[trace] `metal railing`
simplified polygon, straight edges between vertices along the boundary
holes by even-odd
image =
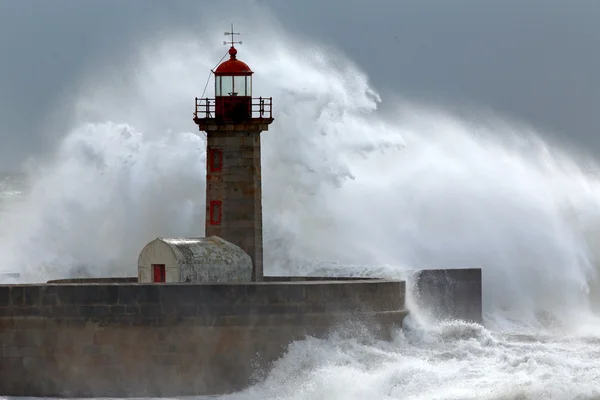
[[[259,97],[257,98],[251,98],[250,118],[257,119],[272,119],[272,97],[267,98]],[[212,119],[216,118],[216,102],[215,98],[195,98],[195,106],[194,119]]]

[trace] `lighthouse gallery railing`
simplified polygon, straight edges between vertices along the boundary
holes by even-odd
[[[266,118],[272,119],[272,97],[267,98],[260,97],[251,99],[251,112],[250,114],[251,118],[255,118],[259,119]],[[216,103],[215,98],[195,98],[195,106],[194,119],[211,119],[216,117],[215,107]]]

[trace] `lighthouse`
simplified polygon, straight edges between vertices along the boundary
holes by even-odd
[[[235,33],[232,26],[231,32],[224,33],[231,36],[231,41],[225,41],[230,47],[228,52],[229,58],[223,62],[213,71],[215,85],[213,98],[195,98],[194,122],[198,125],[199,130],[206,133],[206,208],[205,237],[216,236],[238,246],[248,254],[252,261],[252,281],[262,281],[263,275],[262,206],[261,179],[261,132],[266,131],[273,121],[272,110],[272,98],[253,97],[252,82],[253,71],[246,63],[238,59],[235,45],[243,43],[234,40]]]

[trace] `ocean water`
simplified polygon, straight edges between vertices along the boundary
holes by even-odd
[[[254,37],[240,48],[238,56],[254,69],[254,95],[274,96],[275,123],[263,136],[265,267],[267,273],[375,275],[402,278],[417,268],[482,267],[485,326],[456,321],[436,322],[427,319],[427,310],[416,310],[392,342],[379,342],[358,331],[335,331],[326,339],[309,338],[291,344],[286,354],[274,364],[262,383],[222,399],[600,399],[600,286],[598,278],[600,249],[600,187],[594,162],[545,143],[534,129],[475,109],[458,116],[433,105],[423,105],[401,97],[382,99],[365,74],[352,60],[334,49],[290,35],[268,16],[247,16]],[[216,22],[204,25],[195,35],[161,32],[139,44],[139,51],[104,68],[89,70],[62,112],[71,127],[44,159],[30,161],[22,174],[4,174],[0,179],[0,269],[20,272],[20,282],[40,282],[66,276],[134,276],[140,248],[157,236],[204,234],[204,137],[196,131],[192,121],[193,97],[200,96],[209,71],[226,51],[212,33],[223,30]]]

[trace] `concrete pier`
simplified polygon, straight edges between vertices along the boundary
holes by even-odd
[[[154,397],[217,394],[239,390],[252,384],[257,371],[268,371],[271,362],[283,354],[289,343],[310,335],[323,336],[338,324],[349,319],[366,319],[377,335],[386,338],[394,328],[400,328],[407,313],[404,307],[405,283],[400,281],[364,280],[294,281],[230,284],[148,284],[126,283],[76,283],[0,286],[0,395],[48,397]]]

